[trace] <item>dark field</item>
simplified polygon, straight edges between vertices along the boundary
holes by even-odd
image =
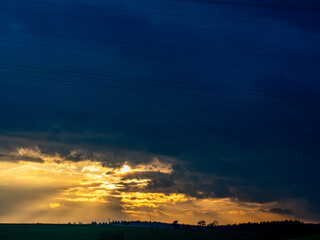
[[[97,226],[84,225],[80,226],[76,225],[44,225],[40,224],[30,225],[8,225],[0,225],[0,239],[3,240],[45,240],[100,240],[108,239],[113,240],[150,240],[148,239],[157,240],[166,240],[191,239],[189,240],[204,239],[230,240],[237,239],[241,240],[250,239],[248,240],[261,239],[252,234],[237,234],[237,235],[229,233],[217,233],[206,231],[192,231],[168,229],[142,228],[130,227]]]
[[[299,238],[291,238],[287,240],[319,240],[320,239],[320,235],[316,235],[316,236],[303,237]]]
[[[164,240],[171,240],[188,239],[196,240],[200,239],[229,240],[247,240],[271,239],[269,237],[253,234],[247,234],[221,233],[206,231],[192,231],[168,229],[142,228],[128,227],[101,226],[80,225],[55,225],[33,224],[23,224],[19,225],[7,224],[2,224],[0,227],[0,239],[3,240],[108,240]],[[309,237],[301,238],[301,240],[313,240],[320,239],[320,236]]]

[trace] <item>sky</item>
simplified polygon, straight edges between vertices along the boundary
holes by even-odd
[[[320,3],[313,1],[283,0],[227,1],[195,0],[113,1],[91,0],[2,0],[0,6],[0,222],[40,222],[57,223],[120,220],[140,220],[170,222],[177,220],[182,223],[195,224],[200,220],[225,224],[274,220],[295,219],[311,222],[320,222],[319,168],[320,164],[320,85],[319,80],[320,44]]]

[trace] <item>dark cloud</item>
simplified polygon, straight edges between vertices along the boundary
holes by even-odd
[[[18,156],[10,154],[0,154],[0,161],[9,161],[16,162],[20,161],[31,162],[38,162],[40,163],[45,161],[41,158],[37,157],[19,156]]]
[[[123,183],[126,187],[128,191],[133,191],[154,192],[175,193],[177,192],[177,188],[174,176],[170,174],[163,173],[159,172],[137,172],[133,173],[127,173],[123,178],[123,180],[127,180],[134,179],[139,180],[148,179],[147,185],[144,189],[139,188],[136,183]]]
[[[289,209],[273,208],[271,209],[261,209],[262,212],[268,212],[277,214],[282,215],[294,215],[294,212],[293,211]]]

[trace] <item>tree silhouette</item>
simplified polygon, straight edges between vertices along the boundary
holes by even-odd
[[[178,221],[179,220],[177,220],[173,221],[173,225],[172,223],[173,227],[174,228],[179,228]]]
[[[205,225],[206,227],[206,221],[202,220],[198,222],[198,226],[204,227]]]
[[[207,227],[211,229],[212,229],[220,224],[219,223],[218,221],[213,221],[213,222],[208,224]]]

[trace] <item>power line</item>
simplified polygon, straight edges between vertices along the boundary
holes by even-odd
[[[190,18],[195,19],[210,20],[228,22],[245,23],[258,24],[269,25],[284,26],[288,26],[292,27],[293,25],[292,24],[288,24],[271,22],[253,21],[237,19],[230,19],[214,17],[202,16],[194,15],[190,15],[171,13],[156,12],[152,11],[138,10],[125,9],[113,8],[98,6],[86,5],[82,5],[66,3],[49,2],[45,1],[17,0],[12,0],[18,2],[32,3],[50,5],[81,8],[90,9],[103,10],[115,12],[136,13],[141,14],[158,15],[162,16],[175,17]],[[294,25],[295,27],[312,28],[320,28],[320,26],[310,25]]]
[[[89,80],[96,80],[103,81],[103,83],[108,82],[120,84],[125,83],[133,84],[141,86],[152,87],[163,87],[171,89],[187,90],[224,93],[231,94],[239,94],[241,95],[270,97],[286,99],[312,100],[312,98],[318,98],[319,101],[320,95],[314,95],[298,93],[279,92],[275,91],[270,91],[255,89],[250,89],[231,87],[219,86],[215,85],[193,84],[188,84],[181,82],[175,82],[161,81],[152,79],[130,78],[122,76],[109,75],[102,77],[100,75],[92,74],[77,72],[72,72],[66,71],[56,70],[52,70],[32,68],[27,67],[27,66],[0,64],[0,69],[12,70],[27,73],[37,73],[57,76],[60,77],[66,77],[79,78]],[[139,79],[135,80],[132,79]]]
[[[224,33],[236,34],[240,34],[256,36],[264,37],[283,38],[295,39],[306,40],[313,40],[317,41],[320,40],[320,38],[307,37],[303,37],[288,35],[271,34],[259,33],[239,31],[225,30],[222,29],[204,28],[185,26],[177,25],[161,24],[145,22],[140,22],[124,20],[106,19],[105,18],[89,17],[69,15],[60,14],[46,13],[34,11],[29,11],[9,9],[0,8],[0,11],[9,12],[13,12],[29,14],[36,15],[48,16],[68,18],[76,19],[80,19],[83,20],[83,19],[95,21],[112,22],[128,24],[144,25],[151,26],[179,29],[191,30],[208,31]]]
[[[135,84],[141,86],[152,87],[156,86],[156,87],[177,89],[182,90],[190,90],[200,92],[198,91],[207,92],[216,92],[220,93],[244,95],[251,96],[268,97],[286,99],[298,99],[300,100],[304,98],[308,100],[312,100],[316,98],[320,99],[320,96],[312,95],[314,96],[306,95],[287,94],[285,96],[284,94],[280,95],[275,92],[267,92],[236,88],[220,86],[214,86],[206,87],[200,84],[196,84],[196,86],[185,84],[170,83],[157,81],[152,80],[151,82],[138,81],[120,80],[126,78],[114,79],[109,77],[107,78],[98,78],[94,76],[82,76],[77,75],[75,76],[58,73],[53,73],[34,70],[24,69],[16,69],[0,66],[0,69],[7,69],[21,72],[34,73],[45,73],[51,75],[62,77],[68,77],[79,78],[89,80],[97,80],[105,82],[118,83]]]
[[[309,11],[313,11],[317,12],[320,11],[320,8],[316,7],[295,6],[291,5],[273,5],[261,3],[247,2],[240,2],[226,1],[206,0],[170,0],[168,1],[179,2],[191,2],[211,4],[229,6],[244,7],[263,8],[273,9],[290,10]]]
[[[185,50],[196,51],[207,52],[211,52],[224,54],[228,54],[246,56],[244,55],[259,57],[264,57],[284,59],[293,60],[303,61],[320,62],[320,59],[309,58],[305,58],[289,57],[277,55],[271,55],[255,53],[249,53],[243,52],[231,51],[212,49],[202,48],[186,47],[176,46],[174,45],[156,44],[140,42],[136,42],[119,40],[106,39],[98,38],[94,38],[82,36],[55,34],[43,32],[38,32],[21,30],[2,28],[0,28],[0,31],[20,33],[28,34],[45,36],[54,37],[74,39],[88,40],[92,41],[107,42],[112,43],[132,45],[139,46],[156,47],[176,49]]]
[[[119,52],[115,51],[103,50],[98,50],[90,49],[75,47],[71,47],[49,44],[43,44],[31,42],[21,41],[17,41],[0,39],[0,42],[3,42],[11,44],[21,44],[42,47],[65,49],[76,51],[95,52],[93,53],[116,55],[128,56],[139,57],[164,60],[177,61],[209,64],[227,66],[237,67],[244,68],[242,67],[249,68],[261,69],[270,70],[284,71],[293,72],[299,72],[316,73],[320,73],[320,71],[307,70],[303,69],[290,69],[286,68],[272,67],[253,65],[246,64],[232,63],[221,62],[210,60],[204,60],[190,59],[174,57],[161,56],[153,55],[149,55],[137,53]]]
[[[179,98],[183,99],[204,101],[209,102],[213,102],[228,103],[245,105],[265,107],[272,107],[290,109],[306,109],[312,110],[320,109],[320,106],[303,105],[291,104],[286,104],[270,102],[243,101],[243,99],[221,98],[205,98],[202,96],[190,94],[180,94],[164,92],[154,91],[147,90],[147,91],[139,89],[133,88],[114,86],[109,86],[97,84],[90,84],[81,82],[71,81],[62,81],[54,79],[41,78],[37,77],[27,78],[25,76],[15,75],[6,74],[0,73],[0,76],[7,79],[22,80],[32,82],[48,83],[52,83],[64,86],[69,86],[82,87],[94,89],[110,91],[114,91],[147,95],[160,96],[164,97]]]

